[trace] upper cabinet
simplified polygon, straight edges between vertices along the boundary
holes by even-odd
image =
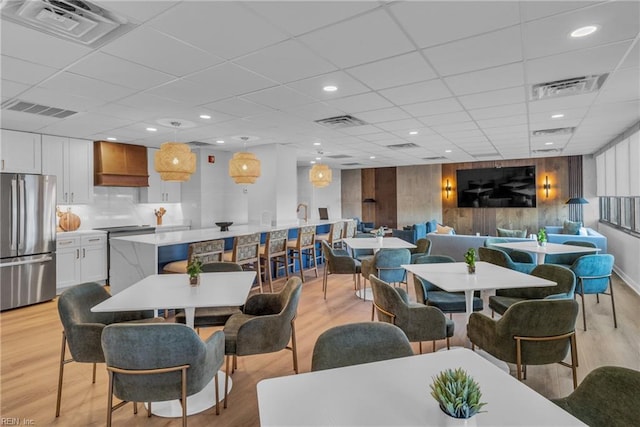
[[[63,137],[42,135],[42,174],[57,175],[57,196],[58,204],[91,204],[93,192],[93,143],[89,141]]]
[[[96,186],[148,187],[147,159],[147,149],[143,146],[103,141],[96,141],[94,144],[94,182]]]
[[[154,163],[155,155],[158,149],[147,148],[147,158],[149,178],[149,187],[140,189],[140,201],[143,203],[181,203],[181,184],[177,182],[162,181],[159,173],[155,171],[155,167]]]
[[[2,129],[0,137],[0,172],[27,173],[38,174],[42,173],[41,162],[41,135],[32,133],[15,131]]]

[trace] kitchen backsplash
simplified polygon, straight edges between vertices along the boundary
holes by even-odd
[[[166,212],[163,218],[163,225],[171,225],[190,224],[189,220],[183,218],[181,203],[139,203],[139,192],[138,188],[116,187],[93,187],[93,204],[81,205],[59,205],[60,210],[65,211],[70,208],[72,212],[79,216],[81,220],[80,230],[92,229],[98,227],[133,225],[156,225],[156,218],[154,211],[163,206]]]

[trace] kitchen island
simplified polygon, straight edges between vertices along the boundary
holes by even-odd
[[[163,265],[169,262],[186,258],[188,244],[201,241],[223,239],[225,240],[225,249],[231,248],[234,237],[258,232],[263,233],[273,230],[288,229],[290,238],[295,235],[298,227],[306,225],[316,225],[318,232],[327,232],[331,223],[346,221],[342,219],[334,219],[332,220],[302,221],[279,224],[275,226],[253,225],[232,225],[228,231],[220,231],[219,227],[200,229],[121,237],[112,239],[110,245],[110,279],[111,293],[115,294],[150,275],[157,274],[161,271]]]

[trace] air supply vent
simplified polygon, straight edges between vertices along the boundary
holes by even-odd
[[[443,160],[447,158],[443,156],[434,156],[432,157],[427,157],[421,158],[424,160],[430,161]]]
[[[334,155],[328,155],[324,157],[335,159],[339,159],[352,158],[353,156],[341,154],[338,154]]]
[[[68,110],[60,108],[47,106],[16,99],[12,99],[2,103],[2,109],[42,115],[62,119],[78,113],[76,111]]]
[[[359,126],[368,124],[362,120],[361,120],[350,115],[345,115],[341,116],[338,116],[317,120],[315,122],[320,124],[334,129],[338,129]]]
[[[4,2],[3,17],[15,22],[43,32],[70,40],[88,46],[97,47],[134,28],[133,24],[128,22],[125,18],[117,15],[88,1],[74,0],[16,0]]]
[[[476,159],[483,158],[499,157],[501,156],[497,153],[496,152],[492,153],[486,153],[474,154],[473,157],[478,158]]]
[[[212,145],[213,144],[197,141],[191,141],[186,143],[187,145],[195,147],[211,147]]]
[[[536,84],[532,86],[531,100],[536,100],[589,93],[599,90],[608,76],[608,73],[600,75],[594,75],[577,77],[550,82]]]
[[[562,152],[562,149],[558,148],[546,148],[544,149],[535,149],[531,151],[534,153],[538,153],[542,154],[547,153],[558,153]]]
[[[357,162],[353,162],[349,163],[344,163],[341,165],[346,166],[357,166],[362,165],[361,163]]]
[[[532,131],[532,136],[548,136],[567,135],[571,134],[575,131],[575,127],[566,127],[564,128],[558,128],[546,129],[536,130]]]
[[[394,149],[403,149],[416,148],[420,147],[417,144],[413,143],[403,143],[401,144],[387,145],[387,148]]]

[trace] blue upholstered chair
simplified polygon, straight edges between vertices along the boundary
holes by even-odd
[[[381,248],[372,258],[363,260],[361,270],[364,281],[364,287],[363,292],[366,293],[367,281],[370,275],[377,277],[388,283],[401,283],[406,281],[406,270],[400,266],[406,264],[410,264],[411,256],[409,249],[399,249]],[[372,306],[372,321],[374,316],[373,305]]]
[[[576,286],[576,278],[574,273],[569,269],[563,266],[542,264],[537,266],[532,270],[531,275],[549,280],[554,282],[558,285],[553,286],[506,289],[496,289],[496,296],[489,296],[489,306],[492,311],[492,318],[495,311],[502,315],[509,307],[517,302],[532,299],[574,299],[574,294]]]
[[[107,427],[111,426],[112,412],[127,402],[148,402],[148,417],[151,413],[151,401],[157,402],[180,399],[182,406],[182,415],[183,427],[187,426],[187,397],[201,391],[211,380],[215,379],[216,414],[219,414],[218,378],[217,373],[224,361],[224,335],[222,331],[217,331],[204,342],[199,337],[194,330],[185,325],[170,323],[156,324],[117,324],[105,326],[101,339],[103,349],[109,375],[109,387]],[[123,401],[113,407],[113,395]]]
[[[514,262],[507,253],[500,249],[485,247],[479,247],[478,252],[480,260],[521,272],[526,274],[530,274],[532,270],[536,267],[536,263],[526,263]]]
[[[579,257],[590,254],[595,254],[598,252],[596,251],[588,253],[579,253],[557,254],[546,254],[544,264],[550,264],[561,265],[570,268],[571,266]],[[566,241],[561,244],[577,246],[596,248],[595,243],[587,241]]]
[[[411,342],[419,342],[420,352],[422,354],[422,341],[433,341],[433,351],[435,351],[435,340],[446,339],[448,349],[450,347],[449,339],[454,333],[454,322],[446,317],[442,311],[435,307],[426,306],[419,303],[410,303],[408,293],[402,288],[392,286],[376,277],[370,276],[374,300],[374,306],[380,321],[390,323],[401,328]]]
[[[353,249],[351,253],[352,257],[362,262],[364,259],[371,259],[375,252],[371,249]],[[371,233],[357,232],[354,238],[375,238],[375,236]]]
[[[403,331],[396,326],[386,323],[368,322],[354,323],[337,326],[327,330],[318,337],[313,350],[311,370],[315,371],[342,367],[410,356],[414,354],[410,343]]]
[[[489,237],[485,239],[484,246],[496,249],[502,250],[508,254],[512,261],[520,263],[535,263],[534,255],[528,252],[512,249],[492,246],[496,243],[507,243],[511,240],[505,238],[497,237]]]
[[[582,302],[583,327],[586,332],[586,309],[584,299],[584,294],[596,294],[598,304],[599,302],[599,294],[611,295],[612,310],[614,322],[614,327],[617,328],[617,321],[616,317],[614,296],[611,276],[614,263],[614,256],[610,254],[604,254],[600,255],[585,255],[578,258],[570,268],[574,272],[577,279],[576,294],[580,295]],[[609,287],[609,293],[606,292]]]
[[[326,262],[323,277],[323,288],[324,298],[326,301],[326,297],[328,282],[328,274],[352,274],[354,281],[354,288],[357,290],[360,286],[361,262],[346,254],[339,252],[331,247],[327,241],[322,241],[322,249]]]
[[[438,307],[442,312],[450,314],[455,313],[466,313],[466,302],[464,292],[449,292],[445,291],[428,281],[414,274],[414,285],[417,302],[430,306]],[[418,264],[441,263],[452,263],[456,261],[449,256],[439,255],[429,255],[416,258],[414,263]],[[480,296],[480,291],[475,291],[473,301],[473,311],[481,311],[483,308],[483,302]]]

